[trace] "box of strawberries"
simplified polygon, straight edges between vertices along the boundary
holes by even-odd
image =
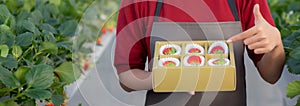
[[[156,92],[176,92],[199,91],[234,91],[236,88],[236,71],[234,58],[233,45],[232,43],[227,43],[224,41],[157,41],[155,46],[153,68],[152,67],[153,75],[153,90]]]

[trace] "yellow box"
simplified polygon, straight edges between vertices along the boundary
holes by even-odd
[[[236,88],[236,71],[233,47],[233,43],[227,43],[224,41],[228,46],[229,54],[224,54],[221,56],[228,58],[230,61],[230,65],[226,66],[209,66],[207,62],[210,58],[216,57],[220,57],[221,54],[208,54],[208,49],[211,43],[215,42],[217,41],[157,41],[155,47],[153,67],[152,71],[153,73],[153,78],[152,82],[153,86],[153,90],[156,92],[176,92],[199,91],[234,91]],[[205,50],[205,54],[197,54],[205,57],[205,62],[204,66],[183,66],[183,58],[192,54],[185,54],[184,50],[186,44],[194,44],[192,43],[202,45]],[[160,50],[161,45],[162,46],[167,44],[178,44],[181,48],[181,53],[178,55],[167,55],[169,56],[159,54]],[[160,58],[165,58],[167,57],[172,57],[176,58],[180,60],[180,65],[177,67],[161,67],[157,64]]]

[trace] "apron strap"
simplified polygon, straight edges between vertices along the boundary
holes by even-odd
[[[162,5],[163,1],[164,0],[158,0],[157,3],[155,14],[154,22],[158,22],[158,18],[159,18]]]
[[[237,10],[235,0],[228,0],[228,3],[230,7],[232,14],[234,15],[235,21],[240,21]]]

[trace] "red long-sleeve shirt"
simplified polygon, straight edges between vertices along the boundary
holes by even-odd
[[[156,0],[123,0],[121,6],[118,17],[117,32],[116,44],[115,55],[115,59],[114,63],[117,70],[118,74],[131,69],[144,69],[147,56],[150,58],[150,38],[149,38],[151,30],[156,7]],[[217,22],[235,21],[234,17],[231,13],[230,7],[226,4],[228,0],[165,0],[161,10],[159,22]],[[270,24],[274,25],[266,0],[236,0],[236,6],[242,26],[243,30],[246,30],[254,26],[254,21],[253,8],[255,4],[260,4],[260,10],[264,17]],[[249,56],[255,64],[261,59],[262,55],[256,55],[253,51],[249,50],[248,51]]]

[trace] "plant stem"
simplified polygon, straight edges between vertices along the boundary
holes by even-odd
[[[8,94],[15,89],[13,88],[12,88],[8,90],[3,96],[7,95]]]
[[[39,52],[33,56],[33,60],[34,59],[39,55],[43,53],[42,52]]]
[[[49,53],[46,55],[47,59],[50,55],[50,53]]]
[[[25,57],[23,56],[26,56],[33,48],[33,46],[32,46],[28,49],[19,57],[18,62],[22,59]]]
[[[14,101],[18,98],[23,96],[28,89],[32,87],[30,86],[28,86],[22,93],[18,92],[17,96],[14,97],[10,99],[5,101],[6,102],[10,101]]]

